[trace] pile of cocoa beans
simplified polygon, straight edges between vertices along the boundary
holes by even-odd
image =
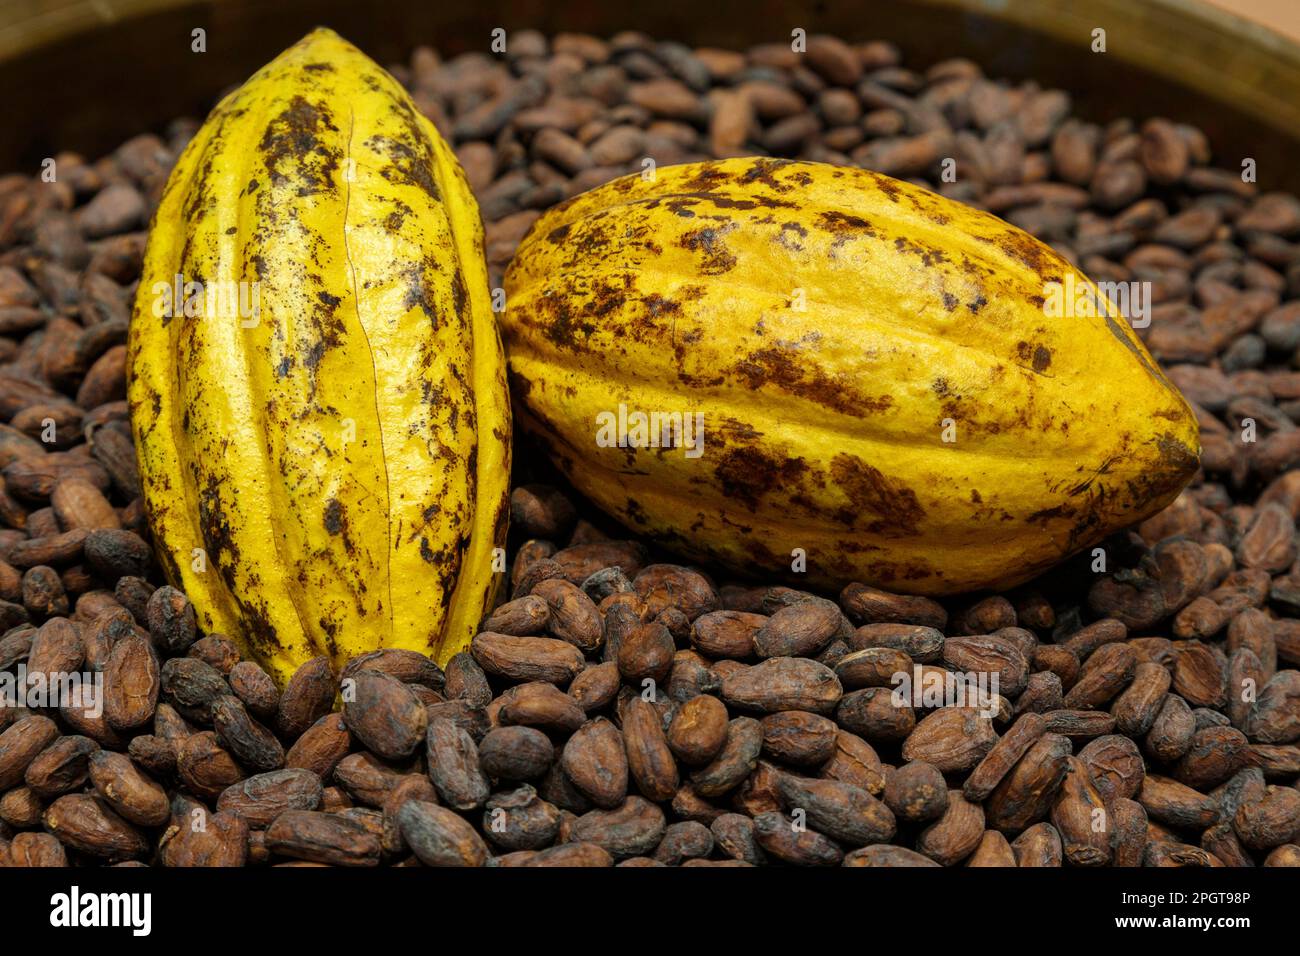
[[[936,601],[851,584],[838,595],[801,592],[759,566],[751,582],[719,581],[633,539],[546,477],[537,449],[517,449],[508,587],[471,647],[442,669],[419,653],[379,650],[334,675],[322,658],[304,666],[282,691],[226,637],[200,634],[186,596],[165,585],[151,552],[124,403],[124,340],[149,218],[170,168],[197,124],[179,119],[162,136],[144,132],[99,161],[59,153],[53,182],[29,170],[0,177],[0,676],[101,673],[106,689],[98,717],[76,707],[0,707],[0,865],[651,865],[1300,866],[1300,574],[1295,523],[1300,502],[1300,200],[1243,182],[1238,156],[1215,158],[1195,127],[1156,117],[1098,125],[1072,116],[1068,93],[986,78],[977,64],[958,59],[909,70],[892,45],[810,37],[804,53],[780,43],[740,52],[691,48],[630,33],[611,38],[512,32],[504,55],[469,53],[445,62],[425,47],[393,71],[455,146],[483,208],[494,285],[522,235],[545,207],[643,166],[753,153],[859,165],[919,182],[1034,232],[1097,280],[1150,282],[1154,306],[1143,338],[1198,411],[1205,449],[1201,474],[1166,511],[1084,555],[1014,593]],[[896,673],[997,675],[997,695],[983,707],[897,700]],[[942,159],[952,157],[957,179],[941,180]]]

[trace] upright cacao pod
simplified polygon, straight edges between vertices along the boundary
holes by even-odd
[[[472,637],[502,575],[493,573],[493,549],[504,541],[508,511],[510,422],[501,349],[490,307],[479,212],[452,151],[392,77],[331,31],[317,30],[281,55],[218,105],[177,162],[155,217],[129,337],[129,399],[148,517],[166,576],[189,593],[204,629],[232,634],[282,681],[304,660],[325,653],[336,663],[378,647],[402,647],[449,658]]]
[[[1001,220],[903,182],[857,169],[756,157],[660,168],[654,179],[624,177],[552,209],[534,224],[508,270],[505,336],[517,421],[538,434],[576,487],[626,524],[689,556],[742,570],[789,571],[801,548],[808,565],[800,580],[828,587],[857,579],[901,591],[938,594],[1013,585],[1167,505],[1198,467],[1198,427],[1189,408],[1109,301],[1100,314],[1049,318],[1050,292],[1098,290],[1054,251]],[[663,441],[651,413],[703,416],[703,443],[695,448],[629,447],[635,441]]]

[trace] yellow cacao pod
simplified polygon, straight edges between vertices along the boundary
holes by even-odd
[[[938,594],[1015,584],[1167,505],[1195,472],[1200,447],[1193,413],[1110,302],[1100,302],[1105,314],[1050,318],[1053,289],[1097,290],[1052,249],[997,218],[882,175],[821,164],[742,158],[659,169],[654,177],[626,176],[550,210],[535,223],[507,272],[504,333],[517,421],[540,436],[573,485],[625,524],[692,558],[750,572],[799,571],[795,579],[829,587],[855,579],[906,592]]]
[[[393,77],[331,31],[317,30],[281,55],[216,107],[172,171],[153,224],[129,336],[129,400],[148,518],[166,576],[190,595],[204,629],[230,634],[283,681],[301,662],[324,653],[338,666],[355,654],[383,647],[414,649],[444,660],[467,644],[495,593],[494,548],[503,544],[507,521],[510,424],[502,353],[490,306],[480,216],[456,157]]]

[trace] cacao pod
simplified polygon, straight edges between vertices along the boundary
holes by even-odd
[[[632,529],[693,558],[743,570],[789,571],[795,548],[807,555],[806,583],[835,588],[852,579],[906,592],[939,594],[1016,584],[1168,504],[1196,471],[1200,444],[1194,415],[1111,302],[1051,248],[995,217],[901,181],[854,168],[752,157],[661,168],[653,179],[625,176],[551,209],[531,227],[507,272],[504,333],[516,420],[538,435],[574,486]],[[1056,289],[1090,293],[1102,315],[1050,318],[1048,305]]]
[[[397,82],[361,52],[328,30],[316,30],[264,68],[218,105],[175,165],[155,217],[129,335],[129,399],[146,508],[161,563],[169,579],[191,597],[203,629],[233,635],[283,683],[299,663],[327,654],[337,667],[356,654],[382,647],[415,649],[444,661],[467,644],[495,593],[492,550],[503,543],[507,523],[510,425],[502,353],[490,306],[480,216],[456,157]]]

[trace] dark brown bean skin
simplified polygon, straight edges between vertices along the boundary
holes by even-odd
[[[864,790],[834,780],[801,778],[785,773],[777,775],[776,785],[781,801],[789,813],[804,812],[809,824],[820,832],[844,844],[855,846],[889,842],[896,830],[894,815],[887,806]]]
[[[1276,848],[1270,852],[1262,865],[1266,867],[1293,867],[1300,866],[1300,845],[1289,844]]]
[[[1148,773],[1136,798],[1152,820],[1170,825],[1203,829],[1216,823],[1220,816],[1220,810],[1213,799],[1173,780]]]
[[[516,636],[541,634],[550,620],[550,612],[546,599],[536,594],[529,594],[502,605],[485,620],[482,629],[490,632]]]
[[[412,800],[397,810],[397,821],[405,842],[425,866],[483,866],[489,857],[486,845],[470,824],[451,811],[429,803]]]
[[[1131,681],[1136,662],[1134,652],[1124,644],[1106,644],[1093,653],[1085,663],[1078,680],[1065,695],[1063,702],[1065,709],[1094,710],[1109,702]]]
[[[287,752],[285,760],[285,767],[311,770],[323,779],[329,777],[338,763],[351,750],[352,738],[342,714],[327,714],[308,727]]]
[[[367,831],[359,824],[335,814],[303,810],[283,811],[266,830],[266,846],[273,852],[297,859],[340,866],[373,866],[378,864],[381,851],[380,837]]]
[[[1226,700],[1226,669],[1210,648],[1200,641],[1175,641],[1175,665],[1173,675],[1173,689],[1194,706],[1221,706]]]
[[[503,780],[518,781],[530,780],[540,776],[550,767],[555,758],[554,748],[549,738],[541,731],[528,727],[515,726],[492,729],[478,745],[480,764],[483,771],[491,777]]]
[[[907,654],[898,649],[885,647],[872,647],[843,654],[834,662],[834,671],[843,686],[852,689],[867,687],[895,687],[894,675],[902,673],[912,673],[913,661]]]
[[[1016,722],[989,750],[970,774],[963,787],[963,792],[970,801],[981,802],[986,798],[1030,747],[1046,732],[1047,722],[1039,714],[1029,713],[1021,716]]]
[[[262,829],[268,826],[285,810],[316,810],[321,803],[323,790],[320,778],[311,771],[299,769],[284,769],[254,776],[226,789],[217,800],[217,812],[228,812],[240,817],[253,829]]]
[[[587,721],[586,714],[574,699],[548,683],[532,682],[511,688],[494,701],[494,705],[500,703],[496,713],[496,722],[502,725],[514,725],[535,726],[544,730],[553,729],[571,733]]]
[[[837,866],[843,859],[843,853],[834,842],[816,831],[802,827],[792,819],[779,812],[760,813],[754,820],[755,839],[764,852],[789,864],[801,866]]]
[[[949,792],[947,805],[939,818],[922,832],[917,843],[918,850],[943,865],[954,865],[969,856],[979,844],[985,831],[985,813],[979,805],[968,802],[958,790]]]
[[[666,689],[668,698],[675,701],[685,702],[696,696],[716,694],[720,687],[722,672],[728,665],[728,661],[718,661],[711,668],[705,659],[693,651],[687,650],[680,650],[675,653]],[[731,665],[744,666],[732,661]]]
[[[1209,854],[1198,847],[1171,841],[1153,841],[1148,843],[1144,857],[1144,865],[1151,867],[1199,867],[1206,868],[1216,865]]]
[[[119,814],[132,823],[148,827],[160,826],[167,820],[170,810],[166,792],[159,784],[138,770],[131,761],[122,755],[101,750],[90,758],[90,778],[96,790]]]
[[[1050,823],[1040,822],[1024,830],[1011,844],[1019,867],[1027,868],[1058,867],[1062,866],[1063,852],[1060,835]]]
[[[843,589],[840,596],[840,602],[846,613],[856,622],[861,624],[880,623],[902,623],[929,627],[942,630],[947,626],[948,614],[941,605],[927,598],[893,594],[859,584],[850,584]]]
[[[1070,757],[1066,774],[1051,812],[1051,822],[1062,838],[1064,858],[1075,866],[1101,866],[1109,863],[1112,851],[1110,828],[1097,826],[1099,820],[1105,820],[1108,812],[1104,799],[1092,780],[1087,765],[1075,757]]]
[[[19,719],[0,734],[0,789],[7,789],[20,783],[30,765],[44,749],[58,737],[58,728],[50,719],[36,714]]]
[[[276,725],[282,737],[290,739],[298,737],[332,709],[337,688],[327,657],[317,657],[298,668],[285,687],[278,703]]]
[[[812,660],[786,657],[768,660],[725,677],[722,682],[721,695],[725,703],[743,710],[770,713],[796,709],[825,714],[833,710],[842,698],[842,687],[830,669]]]
[[[664,816],[658,806],[636,796],[629,796],[619,807],[607,810],[598,809],[587,812],[573,822],[569,837],[575,842],[590,842],[599,845],[615,859],[648,854],[659,844],[666,827]]]
[[[923,760],[933,764],[944,772],[966,770],[978,764],[995,744],[997,737],[991,719],[970,708],[941,708],[924,717],[909,734],[903,744],[902,753],[905,760]]]
[[[604,638],[603,623],[595,604],[580,588],[563,579],[552,579],[540,582],[533,588],[532,595],[542,598],[547,605],[548,613],[545,625],[551,635],[574,645],[584,652],[591,652],[598,649]]]
[[[172,655],[182,653],[192,645],[197,638],[196,620],[194,608],[183,593],[165,584],[153,592],[146,605],[146,620],[152,639],[159,648]]]
[[[781,608],[759,627],[753,636],[753,650],[760,658],[781,657],[813,657],[840,631],[841,616],[837,606],[832,601],[814,600]]]
[[[212,704],[213,725],[219,742],[225,747],[245,766],[258,771],[270,771],[282,766],[286,756],[283,747],[271,732],[252,718],[240,700],[232,695],[223,695]]]
[[[1047,733],[1034,742],[1009,773],[994,789],[985,805],[990,826],[1005,833],[1018,832],[1045,816],[1059,786],[1068,770],[1068,759],[1072,749],[1069,739],[1054,733]]]
[[[525,784],[512,791],[499,792],[489,799],[485,808],[482,827],[485,837],[495,846],[508,851],[546,848],[555,840],[562,822],[562,810],[539,798],[535,789]]]
[[[700,862],[712,852],[714,845],[713,836],[709,828],[696,821],[681,821],[668,826],[664,836],[655,852],[654,861],[660,864],[670,866],[680,866],[690,861]]]
[[[878,797],[883,791],[886,783],[881,762],[874,749],[864,739],[840,729],[836,735],[836,749],[829,761],[821,768],[820,775],[829,778],[852,784]]]
[[[648,680],[660,682],[666,679],[672,667],[675,651],[674,641],[669,630],[657,621],[637,626],[623,638],[616,659],[619,671],[625,682],[636,685]]]
[[[937,628],[928,626],[896,623],[865,624],[858,628],[851,637],[849,643],[854,650],[863,650],[871,648],[886,648],[895,649],[907,654],[910,659],[919,663],[933,662],[940,657],[945,641],[943,632]]]
[[[454,656],[446,666],[443,692],[448,700],[463,700],[470,704],[485,706],[490,703],[493,695],[485,673],[468,652],[462,651]]]
[[[1084,746],[1077,755],[1087,768],[1092,780],[1105,799],[1125,798],[1130,800],[1140,790],[1145,773],[1144,762],[1138,747],[1130,738],[1114,735],[1097,737]]]
[[[164,778],[170,777],[176,770],[177,744],[155,735],[141,735],[132,739],[127,748],[127,754],[140,768],[157,777]]]
[[[1300,793],[1293,788],[1270,786],[1259,799],[1243,803],[1232,820],[1233,829],[1244,845],[1253,849],[1269,849],[1292,841],[1300,822]]]
[[[29,867],[60,868],[68,866],[68,859],[62,844],[53,836],[47,833],[23,832],[15,835],[8,849],[8,865],[14,867]],[[0,854],[0,859],[4,859],[4,855]]]
[[[223,675],[227,675],[240,659],[239,649],[234,643],[218,635],[209,635],[196,641],[188,650],[186,656],[195,658],[207,664]],[[294,676],[296,677],[310,667],[311,662],[298,669]],[[295,680],[291,677],[290,684]]]
[[[1253,866],[1254,862],[1246,848],[1242,844],[1230,823],[1222,822],[1202,832],[1200,843],[1202,849],[1211,854],[1227,866],[1235,866],[1248,867]]]
[[[616,662],[605,662],[588,666],[574,678],[567,691],[586,712],[598,711],[609,705],[615,698],[622,686]]]
[[[758,721],[747,717],[740,717],[729,722],[725,744],[712,761],[690,775],[690,780],[696,792],[705,797],[719,796],[734,788],[754,770],[762,745],[762,726]]]
[[[693,646],[710,657],[743,660],[751,657],[754,653],[754,634],[768,620],[764,615],[732,610],[721,610],[704,614],[694,621],[690,638]]]
[[[738,860],[754,865],[760,865],[765,861],[765,857],[755,838],[753,821],[749,816],[733,813],[724,813],[716,817],[710,824],[710,829],[717,847],[730,858]]]
[[[866,738],[884,742],[901,741],[909,736],[916,724],[916,714],[910,706],[897,706],[892,699],[893,691],[887,688],[866,688],[844,695],[835,712],[836,722],[843,728]]]
[[[930,858],[901,846],[882,844],[855,850],[845,855],[842,865],[848,867],[937,867],[941,865]]]
[[[55,618],[42,625],[32,641],[27,667],[29,674],[42,675],[48,680],[56,679],[58,674],[69,674],[80,669],[85,657],[85,646],[81,635],[75,626],[64,618]]]
[[[390,858],[406,854],[409,850],[402,836],[396,815],[403,805],[416,800],[437,804],[438,798],[436,791],[427,776],[417,773],[411,773],[405,775],[388,793],[381,810],[382,821],[381,842],[382,850],[386,858]],[[326,790],[321,789],[322,801]]]
[[[344,716],[350,730],[366,747],[385,759],[396,760],[409,756],[423,742],[428,722],[424,706],[407,685],[395,676],[378,670],[362,669],[353,674],[353,693],[350,700],[345,694]]]
[[[733,809],[755,816],[760,813],[781,809],[783,805],[778,785],[779,777],[783,770],[770,762],[759,760],[750,774],[731,794],[730,803]],[[698,799],[700,795],[692,787],[692,791]]]
[[[128,859],[143,854],[148,847],[144,836],[97,797],[86,794],[68,794],[57,799],[46,810],[43,819],[44,827],[66,846],[84,853],[114,861]]]
[[[1012,640],[993,635],[949,638],[945,642],[941,658],[942,662],[957,671],[996,674],[998,678],[998,685],[1003,694],[1018,695],[1025,685],[1029,674],[1029,662],[1026,656]]]
[[[702,614],[717,609],[718,598],[711,585],[705,577],[690,568],[667,564],[650,565],[638,570],[633,579],[634,588],[645,604],[650,614],[656,617],[665,607],[676,607],[684,613],[688,621],[693,621]]]
[[[1181,757],[1190,747],[1195,728],[1194,716],[1186,702],[1177,694],[1169,694],[1165,699],[1145,740],[1146,750],[1164,762],[1171,762]]]
[[[1156,663],[1140,663],[1135,666],[1133,680],[1112,704],[1110,710],[1116,721],[1116,726],[1119,731],[1131,737],[1140,737],[1149,731],[1155,720],[1165,695],[1171,684],[1171,676],[1166,668]]]
[[[667,741],[675,756],[685,764],[696,766],[706,764],[718,754],[727,739],[728,717],[726,707],[716,698],[706,695],[700,695],[687,701],[677,710],[667,731]]]
[[[171,824],[161,838],[159,853],[161,864],[170,867],[240,867],[248,862],[250,854],[250,834],[247,822],[231,814],[222,812],[210,814],[198,804],[178,812],[174,810]]]
[[[479,752],[473,740],[466,731],[445,718],[438,718],[429,722],[426,743],[426,756],[430,778],[444,803],[457,810],[469,810],[482,805],[490,793],[490,784],[480,765]]]
[[[382,809],[391,792],[406,776],[404,770],[386,763],[366,752],[349,754],[337,763],[332,778],[355,803]]]
[[[909,823],[917,823],[932,820],[942,815],[947,808],[948,792],[942,773],[931,764],[914,760],[891,772],[887,778],[883,795],[884,802],[896,816]]]
[[[968,867],[1015,867],[1017,863],[1014,850],[1003,834],[994,830],[986,830],[975,850],[966,860],[964,865]]]
[[[29,829],[39,826],[44,805],[41,799],[28,787],[19,787],[9,791],[0,798],[0,820],[17,829]]]
[[[118,730],[129,730],[143,725],[152,717],[161,689],[158,661],[144,639],[129,635],[120,640],[113,648],[104,672],[105,690],[104,715],[109,725]]]
[[[1172,772],[1175,779],[1201,790],[1208,790],[1232,776],[1245,760],[1248,743],[1247,738],[1239,730],[1229,727],[1208,727],[1196,732],[1192,738],[1191,746],[1174,767]]]
[[[226,676],[231,688],[244,704],[250,713],[260,720],[266,721],[276,717],[279,703],[279,693],[273,681],[260,666],[250,661],[242,661],[233,666]]]
[[[623,801],[628,789],[628,758],[623,736],[615,725],[603,717],[597,717],[574,732],[565,746],[560,759],[564,772],[577,788],[598,807],[609,809],[619,806]]]
[[[622,713],[622,733],[626,751],[629,774],[638,791],[648,799],[661,802],[670,800],[678,790],[680,779],[670,742],[664,731],[658,710],[650,703],[638,697],[630,701]],[[695,699],[706,700],[713,698],[701,697]]]
[[[1124,798],[1115,798],[1111,804],[1111,816],[1115,835],[1112,862],[1114,866],[1140,866],[1145,853],[1145,847],[1148,840],[1148,820],[1145,810],[1139,802]]]
[[[797,766],[822,766],[833,757],[836,748],[838,729],[834,722],[822,716],[802,711],[789,711],[766,716],[762,719],[764,752],[775,759]]]
[[[214,732],[201,732],[191,736],[177,750],[176,762],[177,772],[190,791],[207,800],[215,800],[224,789],[244,778],[245,772],[230,753],[221,746]]]
[[[1081,665],[1077,656],[1067,647],[1056,645],[1039,645],[1033,652],[1032,666],[1037,670],[1050,672],[1057,677],[1061,690],[1069,689],[1077,680]]]
[[[28,788],[39,797],[49,800],[82,786],[88,778],[90,770],[90,760],[93,754],[100,749],[95,741],[80,735],[62,736],[39,754],[27,767],[23,778]]]
[[[483,632],[474,638],[470,648],[474,659],[489,674],[520,681],[545,681],[553,683],[567,683],[583,668],[583,652],[570,643],[554,638],[532,637],[517,637]]]
[[[498,864],[502,865],[518,865],[528,867],[609,867],[613,865],[613,857],[603,846],[589,842],[577,841],[568,844],[549,848],[512,864]]]
[[[166,700],[192,719],[206,723],[211,723],[211,707],[218,698],[229,693],[230,688],[223,676],[216,668],[197,658],[171,658],[163,664],[160,673],[162,693]]]

